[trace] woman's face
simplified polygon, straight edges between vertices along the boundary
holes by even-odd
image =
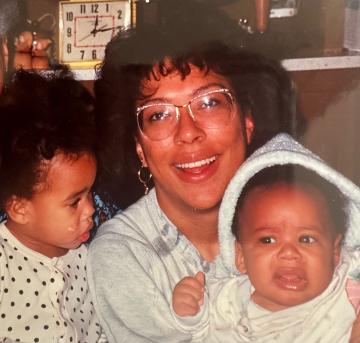
[[[253,129],[253,123],[250,116],[246,116],[242,113],[238,104],[234,103],[233,108],[233,115],[228,124],[220,128],[204,128],[197,125],[190,115],[186,107],[179,108],[180,116],[176,128],[169,137],[159,140],[151,140],[138,131],[136,148],[139,157],[152,173],[158,200],[163,210],[170,206],[179,208],[190,207],[194,209],[208,210],[218,206],[228,183],[237,169],[245,160],[246,147],[250,142]],[[142,82],[142,92],[146,95],[150,95],[146,99],[138,102],[136,106],[141,106],[154,103],[171,103],[177,105],[187,104],[191,99],[208,91],[225,88],[232,90],[229,82],[223,77],[212,72],[206,74],[193,66],[190,73],[184,80],[176,71],[158,80],[152,79]]]

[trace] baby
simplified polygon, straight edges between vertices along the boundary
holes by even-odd
[[[173,298],[174,317],[182,329],[193,333],[194,341],[218,342],[222,341],[231,342],[348,342],[356,315],[354,307],[358,307],[358,299],[349,299],[346,289],[349,282],[354,285],[353,277],[359,272],[360,251],[341,245],[348,226],[348,210],[351,199],[345,197],[335,185],[315,172],[296,164],[281,165],[262,169],[246,183],[237,202],[231,230],[236,238],[236,267],[244,275],[220,280],[208,280],[206,286],[209,292],[204,298],[205,286],[203,273],[181,280],[174,289]],[[233,182],[229,187],[228,194],[237,182]],[[354,194],[360,191],[354,186]]]
[[[87,284],[86,267],[87,247],[82,244],[88,240],[93,223],[92,217],[94,210],[91,192],[96,174],[97,164],[95,154],[95,129],[92,98],[83,86],[72,78],[66,70],[59,70],[46,77],[34,73],[18,72],[9,87],[2,96],[0,104],[0,203],[8,218],[0,224],[0,342],[96,342],[105,341],[94,310]]]

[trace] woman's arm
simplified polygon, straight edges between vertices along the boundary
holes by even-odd
[[[168,273],[158,255],[147,245],[134,239],[119,234],[99,236],[90,244],[88,262],[88,271],[89,285],[97,312],[105,332],[110,342],[125,342],[140,343],[147,342],[168,343],[189,340],[192,336],[178,330],[171,312],[171,286]]]

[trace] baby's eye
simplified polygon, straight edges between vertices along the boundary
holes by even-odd
[[[260,238],[260,242],[263,244],[272,244],[276,242],[276,241],[273,237],[268,236]]]
[[[315,238],[309,235],[303,235],[305,236],[300,236],[299,238],[299,242],[301,243],[310,244],[315,242],[316,240]]]

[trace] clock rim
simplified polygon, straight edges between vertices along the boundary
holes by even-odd
[[[85,3],[83,4],[95,3],[93,2],[101,3],[108,2],[106,3],[117,2],[125,2],[129,4],[130,16],[130,21],[127,26],[134,27],[136,23],[135,22],[136,15],[135,14],[136,8],[135,4],[135,0],[60,0],[58,3],[58,59],[59,63],[69,66],[72,69],[87,69],[92,67],[96,67],[97,65],[101,64],[102,60],[101,59],[81,61],[62,61],[62,44],[63,36],[65,33],[63,26],[63,21],[62,17],[63,7],[62,5],[78,3],[80,4]]]

